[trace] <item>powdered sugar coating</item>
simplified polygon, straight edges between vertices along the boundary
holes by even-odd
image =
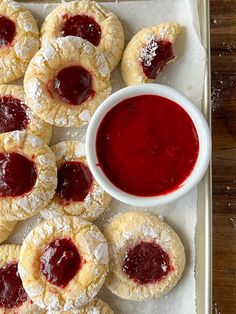
[[[16,31],[13,42],[9,45],[1,48],[0,51],[0,84],[8,83],[21,77],[24,73],[31,59],[39,48],[39,34],[38,30],[37,25],[31,13],[25,8],[20,4],[14,1],[10,0],[2,0],[0,4],[0,12],[15,23]]]
[[[106,281],[107,287],[115,294],[122,298],[130,300],[137,300],[139,301],[162,296],[169,292],[176,284],[180,278],[184,269],[185,263],[185,257],[184,248],[178,236],[171,227],[156,216],[145,212],[126,212],[126,213],[116,215],[111,222],[105,227],[104,234],[108,242],[109,246],[110,264],[109,262],[110,272]],[[161,281],[149,284],[141,285],[130,279],[126,275],[122,270],[122,266],[124,258],[127,254],[127,250],[133,247],[142,241],[147,242],[156,242],[169,256],[173,270],[168,273]],[[163,270],[168,266],[164,264],[161,266]]]
[[[50,311],[67,311],[71,313],[78,312],[78,308],[90,302],[93,297],[97,294],[103,283],[108,269],[108,247],[105,239],[96,226],[88,222],[76,217],[68,217],[64,216],[45,221],[33,229],[26,238],[23,243],[19,263],[19,271],[26,291],[35,303],[45,308]],[[86,262],[64,289],[60,288],[49,283],[41,274],[39,270],[40,257],[39,246],[42,251],[52,241],[61,238],[71,238],[79,253]],[[99,252],[98,256],[93,252]],[[37,242],[37,248],[35,245]]]
[[[96,109],[100,104],[111,92],[109,79],[110,77],[110,72],[104,56],[100,50],[85,40],[78,37],[69,36],[57,38],[54,42],[45,41],[41,49],[39,50],[31,61],[24,78],[24,85],[27,101],[32,110],[41,118],[51,124],[61,127],[76,127],[88,124],[92,116]],[[52,86],[56,73],[60,70],[67,67],[72,64],[75,66],[80,66],[90,72],[92,80],[92,85],[93,95],[87,99],[80,105],[71,105],[66,102],[56,92]]]
[[[60,215],[68,215],[79,216],[87,220],[92,221],[98,218],[105,210],[108,206],[111,198],[98,184],[94,179],[93,185],[91,189],[83,202],[71,202],[68,204],[63,204],[60,197],[56,194],[47,207],[41,211],[41,215],[46,218],[52,217]],[[64,162],[69,161],[79,161],[87,165],[87,162],[85,154],[85,144],[79,141],[63,141],[51,147],[53,152],[56,156],[56,160],[57,168],[60,169]]]

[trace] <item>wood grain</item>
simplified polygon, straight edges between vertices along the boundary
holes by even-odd
[[[230,314],[236,314],[236,0],[211,0],[211,41],[212,49],[211,53],[212,59],[212,117],[213,139],[213,313]]]

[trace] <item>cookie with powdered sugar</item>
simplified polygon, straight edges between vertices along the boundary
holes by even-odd
[[[38,50],[40,45],[38,28],[35,20],[30,12],[20,4],[11,0],[2,0],[0,3],[0,84],[4,83],[8,83],[22,77],[31,59]]]
[[[27,105],[25,99],[24,91],[23,87],[15,85],[0,85],[0,133],[4,133],[19,130],[25,130],[43,139],[46,144],[49,144],[52,134],[52,126],[41,119],[36,115],[32,111]]]
[[[1,219],[9,221],[16,220],[23,220],[34,215],[43,207],[47,205],[54,195],[57,184],[57,171],[55,163],[55,157],[50,148],[38,137],[24,131],[14,131],[12,132],[0,134],[0,179],[1,183],[0,188],[0,213]]]
[[[59,38],[52,42],[47,41],[37,53],[31,61],[24,78],[24,86],[26,95],[27,103],[33,111],[42,119],[51,124],[61,127],[76,127],[87,124],[96,109],[106,97],[110,94],[111,90],[109,81],[110,75],[110,71],[106,60],[102,52],[97,48],[87,41],[79,37],[67,36],[69,37]]]
[[[51,147],[52,150],[55,155],[58,172],[58,185],[53,199],[41,213],[46,218],[52,217],[56,214],[60,214],[78,216],[87,220],[92,221],[98,218],[108,206],[111,199],[111,196],[104,191],[95,180],[87,164],[85,153],[85,144],[78,141],[63,141]]]
[[[50,311],[63,311],[71,313],[78,313],[78,309],[87,304],[94,298],[102,286],[108,271],[108,248],[106,240],[97,227],[91,223],[76,217],[63,216],[55,218],[51,220],[46,220],[34,228],[27,236],[22,245],[19,262],[19,271],[25,290],[35,304]]]
[[[134,85],[153,82],[166,65],[175,61],[176,57],[174,51],[173,46],[177,36],[180,32],[180,26],[176,23],[163,23],[149,28],[145,28],[135,34],[128,44],[123,55],[121,65],[122,76],[126,85]]]
[[[118,215],[105,227],[104,234],[108,242],[110,259],[109,267],[110,271],[106,281],[106,286],[115,294],[124,299],[139,301],[163,296],[171,290],[177,283],[181,277],[185,266],[185,255],[184,248],[180,239],[171,227],[155,215],[144,212],[127,212]]]
[[[0,290],[0,314],[16,314],[14,313],[23,314],[42,314],[46,312],[41,309],[30,300],[28,296],[23,287],[21,279],[19,275],[18,268],[18,262],[21,248],[20,245],[10,244],[0,245],[0,283],[1,281]]]
[[[78,36],[90,42],[95,46],[99,47],[104,54],[111,70],[111,71],[116,67],[122,56],[124,45],[124,32],[121,23],[116,15],[97,2],[88,0],[80,0],[78,1],[74,1],[67,3],[62,3],[47,16],[41,28],[42,40],[43,43],[48,40],[54,40],[59,37],[72,36]]]

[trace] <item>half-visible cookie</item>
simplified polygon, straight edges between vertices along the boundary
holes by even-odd
[[[47,205],[54,195],[57,183],[57,174],[54,155],[46,144],[39,138],[31,134],[24,131],[15,131],[7,133],[0,134],[0,213],[1,219],[10,221],[15,220],[22,220],[30,217],[37,213],[41,208]]]
[[[15,85],[0,85],[0,133],[4,133],[19,130],[25,130],[43,139],[47,145],[50,142],[52,133],[52,126],[47,123],[32,112],[32,111],[25,103],[25,98],[24,91],[23,87]]]
[[[53,43],[46,42],[31,61],[25,75],[24,81],[27,103],[36,114],[48,123],[61,127],[77,127],[88,123],[95,110],[110,93],[111,90],[109,81],[110,73],[108,65],[102,52],[90,43],[78,37],[69,36],[64,38],[57,38]]]
[[[20,255],[19,266],[19,270],[25,290],[32,299],[34,303],[47,310],[58,311],[63,311],[71,313],[78,311],[80,307],[85,305],[91,301],[96,295],[103,284],[108,270],[108,248],[107,243],[104,237],[97,227],[91,223],[76,217],[64,217],[56,217],[52,220],[46,220],[31,231],[26,238],[23,243]]]
[[[8,239],[8,238],[11,234],[14,229],[15,226],[17,222],[15,221],[8,221],[0,220],[0,243],[1,243]]]
[[[18,261],[20,253],[20,245],[9,244],[11,245],[1,245],[0,248],[0,314],[41,314],[46,313],[32,302],[29,298],[23,287],[21,279],[19,275],[18,268]]]
[[[126,48],[123,55],[121,65],[122,76],[126,85],[135,85],[154,81],[159,73],[169,62],[174,62],[176,58],[173,48],[175,40],[180,31],[180,26],[176,23],[164,23],[149,28],[145,28],[140,31],[131,39]]]
[[[104,233],[109,245],[110,262],[109,266],[110,272],[107,278],[106,283],[107,287],[115,294],[124,299],[139,301],[162,296],[169,292],[178,282],[184,269],[185,263],[185,255],[184,248],[178,236],[171,227],[156,216],[148,213],[140,212],[128,212],[116,216],[105,228]]]
[[[39,48],[39,34],[37,25],[31,13],[19,3],[11,0],[2,0],[0,3],[0,84],[10,82],[20,78],[24,74],[29,62]]]
[[[79,216],[87,220],[92,221],[98,218],[104,211],[107,207],[111,199],[111,198],[98,184],[94,179],[92,174],[87,164],[85,153],[85,145],[78,141],[63,141],[51,147],[51,148],[56,158],[56,163],[58,170],[58,185],[53,199],[41,213],[45,218],[49,218],[51,215],[60,214]]]
[[[124,34],[122,26],[118,18],[115,14],[104,7],[100,4],[94,1],[84,0],[80,0],[67,3],[64,3],[60,5],[47,16],[41,30],[43,43],[47,40],[54,40],[59,37],[72,36],[78,36],[90,42],[95,46],[99,47],[104,54],[111,70],[115,68],[120,60],[124,49]]]

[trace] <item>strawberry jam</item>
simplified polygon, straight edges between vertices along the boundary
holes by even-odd
[[[0,131],[1,133],[13,131],[18,130],[22,130],[26,129],[29,122],[29,118],[27,114],[28,107],[24,104],[22,104],[20,100],[11,96],[4,96],[0,97]]]
[[[172,43],[166,41],[151,39],[146,46],[141,49],[141,63],[144,74],[150,79],[156,79],[157,76],[159,72],[163,70],[164,66],[170,61],[175,59]]]
[[[44,250],[40,258],[40,268],[41,272],[51,284],[64,288],[69,282],[74,277],[81,267],[82,259],[76,247],[71,239],[64,238],[62,239],[58,239],[48,244]]]
[[[18,272],[18,264],[16,263],[10,263],[0,268],[0,309],[3,308],[9,309],[14,308],[20,305],[28,299],[28,297],[23,287],[21,279]]]
[[[15,24],[13,21],[6,17],[0,14],[0,48],[7,46],[11,44],[14,38],[16,33],[16,29]]]
[[[91,189],[93,182],[93,177],[91,173],[89,168],[84,163],[77,161],[66,161],[58,171],[58,183],[56,193],[66,202],[72,201],[83,202],[86,197]]]
[[[169,256],[159,245],[154,242],[141,242],[134,247],[127,251],[124,259],[122,268],[124,273],[131,279],[140,284],[151,284],[159,281],[165,277],[172,269]]]
[[[77,15],[69,17],[66,14],[64,17],[65,21],[61,31],[62,36],[77,36],[82,38],[90,42],[95,46],[98,46],[100,42],[101,38],[101,28],[99,24],[93,19],[95,18],[85,15]]]
[[[104,117],[98,129],[96,139],[96,148],[98,163],[104,173],[107,177],[115,186],[129,194],[146,197],[167,194],[179,188],[189,176],[192,172],[197,160],[199,149],[199,143],[196,129],[190,117],[182,107],[169,99],[154,95],[142,95],[126,99],[112,108]]]
[[[84,102],[91,97],[93,97],[94,93],[92,90],[92,76],[87,70],[80,66],[70,66],[59,71],[55,77],[54,82],[54,86],[55,90],[60,97],[66,102],[72,105],[80,105]]]
[[[0,153],[0,197],[12,197],[21,196],[31,191],[35,184],[37,177],[37,171],[35,165],[35,163],[22,155],[13,152],[11,153]]]

